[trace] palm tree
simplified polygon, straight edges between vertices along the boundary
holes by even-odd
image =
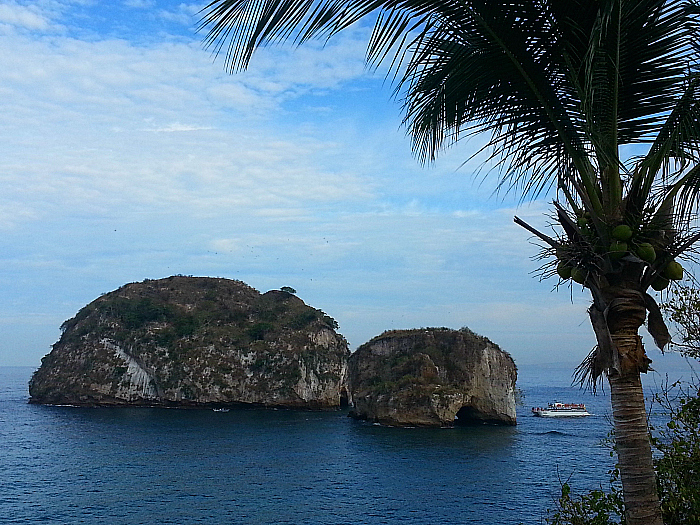
[[[588,312],[598,344],[578,371],[594,385],[604,373],[610,385],[616,443],[628,524],[662,524],[654,477],[640,375],[650,366],[638,330],[644,323],[662,350],[670,338],[658,307],[647,288],[662,289],[672,279],[682,278],[682,267],[674,260],[691,249],[700,236],[692,229],[700,195],[700,116],[698,62],[698,10],[694,0],[323,0],[214,0],[204,9],[201,29],[207,30],[205,42],[217,52],[225,51],[226,65],[232,72],[246,67],[256,47],[288,39],[300,44],[311,38],[328,38],[364,17],[374,17],[375,28],[368,45],[368,60],[372,65],[390,59],[397,76],[397,91],[405,95],[405,118],[417,156],[423,161],[432,161],[443,148],[468,135],[485,132],[491,137],[488,147],[497,168],[501,188],[519,192],[525,199],[551,191],[558,227],[553,235],[545,235],[516,217],[515,221],[540,239],[550,260],[543,273],[579,283],[590,291],[593,300]],[[637,154],[621,157],[621,150]]]

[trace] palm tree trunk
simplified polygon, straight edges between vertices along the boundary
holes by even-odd
[[[646,417],[646,412],[640,374],[625,375],[613,374],[608,376],[611,392],[611,400],[613,415],[616,449],[618,457],[618,466],[622,483],[627,525],[663,525],[657,489]]]
[[[647,371],[650,361],[646,355],[638,329],[646,319],[646,308],[643,294],[630,287],[621,286],[604,289],[597,295],[599,306],[605,306],[602,310],[593,305],[590,311],[594,329],[598,340],[598,352],[602,355],[610,386],[615,438],[627,525],[663,525],[650,444],[646,411],[640,373]]]

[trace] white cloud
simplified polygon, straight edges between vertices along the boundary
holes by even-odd
[[[44,31],[50,28],[51,23],[45,14],[41,12],[37,6],[33,5],[28,6],[20,5],[14,2],[0,4],[0,25],[4,24],[33,31]]]
[[[173,9],[164,10],[166,9],[157,10],[159,17],[165,20],[181,24],[184,26],[191,27],[198,21],[199,17],[197,16],[203,6],[202,4],[181,3]],[[129,0],[138,3],[151,3],[144,0]]]
[[[17,51],[1,58],[4,97],[0,105],[8,116],[2,167],[21,166],[23,170],[5,169],[5,182],[21,181],[23,202],[45,209],[47,202],[66,203],[93,209],[107,202],[168,206],[180,201],[188,209],[235,206],[259,210],[298,205],[299,200],[322,202],[367,196],[356,173],[328,172],[326,156],[339,148],[338,144],[307,134],[289,134],[261,121],[252,120],[249,112],[257,98],[260,111],[271,111],[276,89],[265,91],[272,82],[251,82],[259,85],[249,98],[221,105],[221,97],[212,99],[211,94],[250,82],[223,74],[195,44],[166,44],[152,48],[135,48],[123,41],[82,42],[60,37],[51,42],[15,39],[5,42]],[[242,118],[221,113],[230,107]]]
[[[211,248],[217,252],[228,253],[234,253],[239,251],[242,249],[240,240],[236,239],[216,239],[211,241]]]
[[[178,122],[173,123],[163,127],[155,128],[147,128],[142,131],[161,133],[184,132],[209,130],[213,129],[210,127],[194,125],[182,124]]]
[[[18,202],[14,202],[1,197],[0,198],[0,230],[12,230],[17,229],[19,225],[28,222],[32,222],[38,220],[38,215],[36,210],[26,209],[22,203]]]
[[[123,4],[127,7],[131,8],[140,9],[149,9],[153,8],[156,4],[154,0],[124,0]]]

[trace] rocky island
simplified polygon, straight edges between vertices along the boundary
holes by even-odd
[[[167,278],[128,284],[91,302],[62,325],[62,335],[30,380],[30,403],[94,406],[143,405],[149,406],[218,407],[243,404],[256,406],[321,409],[337,407],[346,399],[348,344],[336,331],[337,323],[323,312],[308,306],[290,291],[274,290],[263,294],[240,281],[217,278],[175,276]]]
[[[443,328],[388,331],[364,344],[350,357],[348,378],[354,407],[350,413],[355,417],[393,426],[449,426],[477,421],[512,425],[516,424],[515,393],[517,369],[511,356],[485,337],[479,336],[468,329],[454,330]]]

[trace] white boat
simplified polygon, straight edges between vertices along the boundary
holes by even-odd
[[[532,412],[535,416],[544,417],[583,417],[592,415],[586,410],[585,404],[573,403],[564,403],[557,402],[553,403],[549,403],[546,408],[536,407],[532,407]]]
[[[229,412],[229,409],[227,408],[214,408],[213,411],[216,412]]]

